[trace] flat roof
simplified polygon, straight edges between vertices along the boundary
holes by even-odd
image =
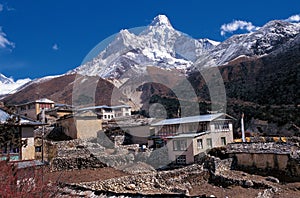
[[[222,113],[217,113],[215,114],[209,114],[193,116],[179,118],[169,119],[162,120],[156,123],[154,123],[150,126],[161,126],[165,125],[180,124],[187,123],[204,122],[209,122],[214,120],[218,118],[224,116],[224,118],[226,114]]]
[[[29,105],[27,104],[38,103],[48,103],[55,104],[55,102],[46,98],[41,98],[43,99],[39,99],[34,101],[30,101],[26,103],[25,103],[14,105],[18,107],[18,106]]]

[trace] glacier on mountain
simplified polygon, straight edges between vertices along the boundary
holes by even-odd
[[[9,78],[5,76],[2,74],[0,74],[0,95],[11,94],[16,92],[18,88],[22,86],[31,81],[29,78],[23,79],[21,79],[16,81],[15,82],[13,78]]]

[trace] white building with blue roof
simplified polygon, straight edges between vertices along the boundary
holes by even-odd
[[[111,120],[115,118],[126,117],[131,116],[131,107],[127,105],[110,106],[104,105],[100,105],[102,106],[97,106],[89,107],[78,109],[78,111],[81,111],[92,110],[96,112],[100,119],[105,120]]]
[[[148,146],[158,147],[167,146],[169,159],[170,160],[178,164],[187,164],[194,163],[198,157],[202,155],[210,149],[214,147],[222,147],[229,143],[233,142],[233,127],[232,122],[235,118],[223,113],[216,113],[214,114],[209,114],[162,120],[152,124],[151,135],[149,139]]]

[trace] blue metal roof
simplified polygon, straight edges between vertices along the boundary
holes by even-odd
[[[35,125],[33,126],[43,125],[43,123],[35,121],[29,118],[22,116],[20,116],[20,124],[23,125]],[[8,114],[7,112],[2,109],[0,109],[0,124],[3,124],[7,122],[7,119],[11,117],[13,115]],[[18,116],[17,114],[16,116]]]
[[[0,110],[0,123],[5,123],[8,118],[10,117],[8,113],[7,113],[1,109]]]
[[[225,118],[225,114],[223,113],[217,113],[215,114],[211,114],[201,115],[186,117],[179,118],[169,119],[162,120],[158,122],[151,125],[152,126],[161,126],[166,125],[179,124],[190,123],[205,122],[209,122],[214,120],[218,118],[224,116]]]

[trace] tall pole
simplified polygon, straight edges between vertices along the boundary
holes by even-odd
[[[42,112],[42,125],[43,123],[42,130],[42,145],[41,149],[42,153],[42,162],[44,162],[44,134],[45,126],[44,128],[45,120],[45,110],[43,107]]]
[[[241,121],[241,125],[242,137],[242,141],[245,142],[246,142],[245,137],[244,124],[244,113],[242,113]]]

